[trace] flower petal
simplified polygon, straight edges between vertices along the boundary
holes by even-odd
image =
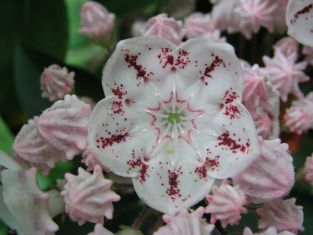
[[[161,54],[162,51],[172,51],[176,46],[167,40],[152,36],[153,37],[141,37],[133,39],[129,39],[119,42],[115,51],[112,55],[104,68],[102,84],[106,96],[114,95],[129,102],[136,103],[144,107],[154,107],[159,101],[161,93],[169,94],[172,89],[172,80],[167,78],[172,72],[165,67],[172,62],[171,58],[166,58],[162,61]]]
[[[122,108],[115,104],[120,100],[114,96],[111,96],[104,99],[97,104],[90,118],[90,123],[93,124],[89,126],[88,134],[88,148],[99,160],[103,166],[112,170],[113,172],[122,176],[136,176],[136,171],[130,171],[129,161],[133,160],[135,154],[144,153],[153,146],[157,138],[157,132],[151,128],[149,130],[151,119],[149,115],[143,115],[136,109],[123,104]]]
[[[234,117],[224,114],[227,112],[227,108],[223,107],[219,112],[213,115],[208,114],[204,114],[201,118],[196,121],[197,131],[194,131],[191,136],[192,143],[198,151],[209,176],[215,178],[224,179],[239,173],[244,169],[254,160],[258,157],[259,151],[254,123],[249,113],[243,105],[236,99],[232,104],[237,110]],[[202,130],[211,130],[206,132]]]
[[[313,47],[313,1],[311,0],[289,0],[286,11],[286,21],[288,28],[288,34],[295,38],[296,40],[305,45]]]
[[[203,199],[205,195],[209,192],[215,180],[205,174],[200,176],[196,171],[196,169],[201,167],[200,163],[194,160],[196,153],[191,147],[190,145],[185,144],[183,140],[178,140],[177,147],[172,149],[173,152],[169,151],[172,147],[171,141],[163,142],[164,146],[156,153],[153,159],[148,162],[148,175],[143,182],[139,177],[133,179],[134,188],[140,198],[141,198],[150,206],[161,212],[172,215],[175,214],[184,208],[188,208]]]
[[[192,105],[203,104],[210,104],[218,102],[224,95],[226,91],[232,89],[238,93],[241,97],[242,91],[242,82],[243,73],[239,62],[235,55],[234,50],[229,44],[213,42],[207,39],[201,38],[189,40],[176,50],[179,52],[181,51],[188,54],[188,61],[191,61],[184,67],[186,68],[177,71],[176,82],[177,93],[183,98],[188,100]]]

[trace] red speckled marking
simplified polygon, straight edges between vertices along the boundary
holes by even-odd
[[[172,71],[176,71],[178,69],[184,69],[190,62],[189,56],[189,52],[188,52],[184,50],[179,50],[177,55],[175,59],[175,57],[173,54],[173,50],[169,48],[161,48],[161,53],[157,55],[158,60],[159,58],[159,63],[161,64],[163,69],[167,68],[168,66]]]
[[[118,144],[122,142],[125,142],[127,138],[130,135],[123,129],[121,130],[117,130],[116,133],[112,134],[108,131],[106,129],[106,133],[110,136],[106,137],[96,137],[97,148],[101,148],[104,149],[111,146],[115,144]]]
[[[243,153],[247,152],[249,151],[249,147],[250,145],[248,140],[245,144],[241,144],[240,142],[240,138],[239,140],[235,140],[235,139],[231,137],[228,131],[227,131],[223,133],[216,139],[220,142],[218,142],[218,146],[225,147],[230,150],[234,153],[236,153],[239,151]],[[232,135],[235,136],[235,134]]]
[[[179,176],[182,175],[182,170],[180,166],[178,169],[173,171],[169,170],[168,171],[168,182],[169,186],[166,191],[166,192],[171,198],[173,202],[177,197],[181,197],[182,196],[180,192],[179,185],[180,181],[179,180]]]
[[[301,15],[309,13],[313,8],[313,3],[310,4],[306,6],[302,9],[298,11],[294,14],[294,19],[291,19],[290,22],[292,24],[296,22],[296,21]]]
[[[223,108],[224,108],[224,110],[223,114],[231,119],[238,118],[241,116],[241,113],[237,106],[233,104],[236,99],[240,97],[238,95],[235,91],[229,90],[225,92],[223,99],[223,103],[221,103],[220,107]]]
[[[219,166],[219,156],[215,156],[214,158],[206,157],[205,161],[201,166],[196,168],[195,171],[195,173],[197,173],[200,179],[206,179],[207,177],[207,171],[210,169],[214,170],[218,168]]]
[[[214,58],[210,65],[205,64],[206,67],[205,67],[204,71],[200,71],[200,75],[199,79],[203,81],[205,85],[208,85],[208,79],[212,79],[212,72],[218,67],[222,65],[225,69],[226,67],[226,65],[224,61],[219,57],[217,55],[211,54]]]
[[[113,94],[114,95],[119,99],[123,99],[123,98],[127,93],[127,91],[125,91],[124,86],[123,84],[118,85],[115,83],[114,82],[114,87],[111,87],[111,90]]]
[[[149,159],[148,158],[144,156],[143,159],[141,157],[137,157],[135,156],[135,152],[133,149],[132,154],[132,156],[133,160],[130,160],[126,163],[128,164],[130,168],[128,169],[128,173],[129,173],[131,169],[135,169],[135,168],[139,169],[139,176],[138,176],[140,183],[141,183],[145,182],[147,177],[149,177],[148,171],[149,167],[149,165],[147,164],[145,159]]]
[[[136,70],[136,80],[138,81],[137,86],[139,86],[145,83],[149,80],[150,76],[153,75],[153,72],[148,72],[146,68],[142,65],[138,63],[138,59],[141,54],[142,53],[138,53],[135,55],[131,55],[128,50],[125,50],[124,57],[125,62],[127,63],[129,68],[132,68]],[[124,51],[123,49],[122,51]]]

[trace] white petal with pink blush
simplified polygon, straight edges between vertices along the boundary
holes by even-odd
[[[166,40],[156,37],[141,37],[121,41],[104,68],[103,79],[104,91],[107,97],[98,103],[90,117],[88,136],[88,148],[98,158],[102,165],[109,168],[116,174],[127,177],[132,177],[136,192],[149,206],[168,214],[175,214],[183,208],[187,208],[202,200],[206,194],[210,191],[215,178],[223,179],[238,173],[248,166],[259,154],[256,138],[256,132],[253,121],[249,113],[241,103],[242,89],[242,72],[241,67],[232,47],[225,43],[215,43],[204,38],[190,40],[178,47]]]

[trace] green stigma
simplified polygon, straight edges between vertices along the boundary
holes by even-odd
[[[176,124],[180,123],[181,119],[180,116],[181,118],[181,114],[179,113],[172,113],[172,112],[168,114],[168,122],[173,125]]]

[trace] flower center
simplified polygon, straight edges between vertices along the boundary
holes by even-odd
[[[181,122],[181,113],[174,112],[170,112],[168,115],[168,123],[172,124],[173,125],[177,124]]]

